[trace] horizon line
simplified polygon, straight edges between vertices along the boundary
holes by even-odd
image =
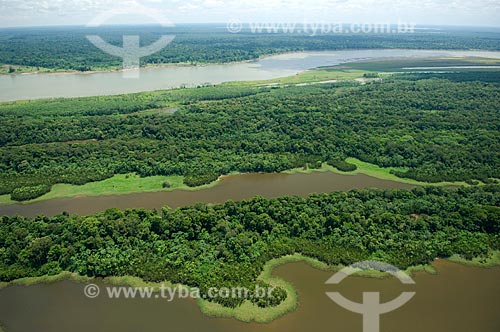
[[[48,24],[46,25],[30,25],[8,26],[0,26],[0,29],[12,29],[35,28],[89,28],[84,24]],[[496,26],[488,25],[466,24],[457,25],[455,24],[435,24],[437,23],[421,24],[415,23],[417,27],[430,27],[453,28],[483,28],[500,29],[500,25]],[[122,26],[135,27],[156,26],[160,26],[159,24],[149,23],[117,23],[113,24],[104,24],[99,27],[118,27]],[[228,22],[181,22],[177,23],[174,23],[174,26],[166,28],[175,28],[176,26],[195,25],[222,25],[226,26]],[[262,23],[262,24],[271,23],[265,21],[259,22],[242,21],[241,24]],[[341,23],[337,23],[343,25],[358,24],[362,24],[358,22],[349,22]],[[398,25],[398,22],[378,22],[381,24]],[[276,24],[288,24],[292,21],[285,22],[285,21],[280,22],[276,20]],[[324,23],[326,22],[314,22],[307,22],[307,24]],[[292,22],[299,24],[304,24],[304,22]],[[331,24],[335,24],[335,22],[328,22]],[[369,23],[373,25],[373,22]]]

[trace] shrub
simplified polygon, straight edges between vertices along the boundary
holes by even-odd
[[[351,164],[345,161],[341,160],[331,160],[327,162],[330,165],[336,168],[341,171],[346,172],[352,172],[356,170],[357,170],[357,166],[353,164]]]
[[[25,201],[34,199],[39,197],[51,191],[51,186],[47,185],[38,185],[36,186],[26,186],[14,189],[11,194],[11,199],[15,201]]]
[[[209,184],[215,181],[219,178],[219,175],[215,173],[210,173],[212,174],[206,174],[200,175],[196,174],[192,175],[189,175],[184,178],[184,182],[187,186],[192,187],[196,187],[204,185]]]

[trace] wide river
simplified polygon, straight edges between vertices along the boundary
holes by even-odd
[[[416,285],[404,286],[396,279],[374,279],[354,277],[348,278],[338,285],[324,285],[333,273],[316,270],[303,263],[288,264],[276,269],[274,274],[291,282],[298,290],[300,302],[299,309],[269,324],[244,323],[231,319],[215,319],[203,315],[194,300],[175,300],[171,303],[161,299],[107,299],[104,283],[98,282],[102,293],[97,299],[88,299],[83,295],[84,284],[67,281],[31,286],[11,286],[0,291],[0,320],[9,332],[119,332],[191,332],[195,331],[214,332],[322,332],[330,331],[349,332],[363,332],[361,315],[349,312],[331,301],[324,293],[337,291],[353,301],[362,302],[362,292],[381,292],[381,302],[391,301],[404,291],[416,292],[414,298],[401,308],[381,316],[380,331],[431,332],[500,332],[500,268],[487,269],[467,267],[438,259],[434,264],[439,273],[435,275],[420,273],[414,277]]]
[[[268,198],[297,195],[302,197],[312,193],[329,193],[335,191],[345,191],[360,188],[379,188],[383,189],[396,188],[409,188],[413,186],[392,181],[381,180],[364,175],[341,175],[329,172],[323,173],[301,174],[247,174],[224,177],[217,186],[207,189],[196,191],[178,190],[167,192],[140,193],[134,194],[91,197],[83,197],[49,200],[31,204],[0,205],[0,215],[12,215],[17,214],[30,217],[40,214],[51,216],[62,213],[64,211],[74,214],[87,215],[113,208],[137,208],[156,209],[160,211],[163,206],[169,206],[173,208],[190,205],[200,202],[207,203],[222,203],[230,199],[236,201],[250,198],[258,195]]]
[[[428,57],[439,56],[456,57],[471,56],[493,58],[500,58],[500,52],[470,51],[457,51],[380,49],[376,50],[356,50],[317,52],[308,52],[278,55],[246,63],[194,66],[174,66],[140,69],[140,79],[125,79],[122,72],[84,73],[57,74],[0,75],[0,101],[5,101],[57,97],[76,97],[120,94],[174,88],[185,86],[190,87],[206,83],[217,84],[230,81],[264,80],[294,75],[302,71],[323,66],[328,66],[357,61],[399,57]]]

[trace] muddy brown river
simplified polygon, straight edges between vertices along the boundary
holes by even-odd
[[[381,180],[364,175],[342,175],[329,172],[323,173],[301,174],[249,174],[224,177],[218,185],[210,189],[195,191],[178,190],[169,192],[141,193],[135,194],[112,196],[85,197],[49,200],[31,204],[0,205],[0,215],[13,215],[17,214],[30,217],[40,214],[51,216],[67,211],[72,214],[88,215],[103,211],[110,208],[119,208],[123,209],[132,208],[160,209],[167,205],[173,208],[191,205],[198,202],[209,203],[222,203],[230,199],[236,201],[250,198],[258,195],[268,198],[284,196],[306,196],[312,193],[329,193],[335,191],[344,191],[359,188],[379,188],[383,189],[396,188],[412,188],[413,186],[392,181]]]
[[[404,331],[411,332],[431,331],[476,332],[500,332],[500,268],[484,269],[464,266],[441,260],[434,263],[439,273],[435,275],[420,273],[414,277],[416,285],[404,286],[396,279],[376,279],[353,277],[348,278],[338,285],[324,285],[332,273],[316,270],[303,263],[288,264],[275,270],[275,274],[291,282],[298,289],[300,304],[298,309],[269,324],[244,323],[231,319],[210,318],[202,314],[194,300],[176,300],[169,302],[159,299],[150,300],[142,299],[110,299],[102,295],[93,300],[85,298],[83,291],[85,285],[69,281],[31,286],[11,286],[0,291],[0,319],[8,332],[115,332],[191,332],[195,331],[214,332],[304,332],[336,331],[347,332],[362,332],[362,319],[360,315],[345,310],[330,300],[324,292],[338,291],[351,300],[362,302],[362,292],[381,292],[381,302],[391,301],[403,291],[416,291],[415,297],[404,306],[381,317],[380,332]]]

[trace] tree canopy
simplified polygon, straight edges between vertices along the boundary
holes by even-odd
[[[463,82],[435,79],[389,79],[381,82],[363,85],[352,83],[343,83],[281,88],[276,89],[239,86],[207,87],[109,97],[49,100],[0,104],[0,194],[16,193],[13,198],[32,198],[36,193],[43,194],[46,187],[58,183],[82,184],[105,179],[117,174],[137,173],[144,177],[156,175],[182,175],[189,186],[206,184],[229,172],[278,172],[307,165],[318,167],[324,161],[347,172],[353,168],[343,161],[349,156],[383,167],[394,167],[397,176],[428,182],[477,180],[492,182],[499,177],[500,151],[498,106],[500,102],[500,89],[497,83]],[[166,108],[172,104],[179,105],[179,110],[173,114],[147,111]]]

